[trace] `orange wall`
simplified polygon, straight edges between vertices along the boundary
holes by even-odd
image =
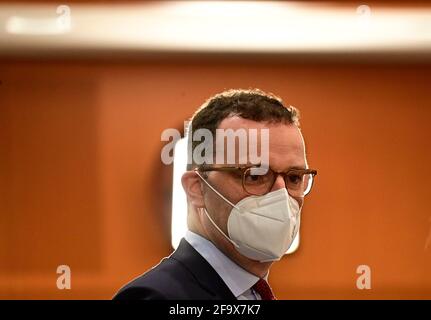
[[[110,298],[121,285],[148,269],[169,253],[170,168],[163,167],[160,160],[161,132],[168,127],[181,128],[182,124],[207,97],[226,88],[239,87],[257,87],[281,95],[285,101],[300,109],[310,165],[319,171],[314,190],[305,205],[301,227],[301,245],[297,252],[273,266],[269,280],[280,299],[309,298],[431,298],[431,211],[428,203],[430,195],[431,129],[431,65],[332,64],[328,63],[302,64],[257,61],[233,62],[221,59],[195,61],[176,59],[169,61],[145,61],[125,63],[59,62],[0,62],[0,298]],[[72,268],[72,290],[56,289],[56,267],[63,263]],[[356,289],[356,267],[362,264],[370,265],[372,273],[372,290]]]

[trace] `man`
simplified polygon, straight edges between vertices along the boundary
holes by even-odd
[[[250,148],[245,147],[247,159],[240,158],[245,146],[234,145],[236,151],[233,163],[218,163],[214,154],[206,157],[206,163],[198,164],[195,158],[182,177],[182,183],[188,199],[188,231],[175,251],[148,272],[129,283],[118,292],[114,299],[230,299],[269,300],[276,299],[267,281],[270,267],[274,261],[280,260],[292,243],[299,229],[300,213],[306,195],[310,190],[316,171],[308,169],[303,138],[299,126],[298,112],[294,107],[284,106],[281,99],[271,94],[256,90],[229,90],[211,97],[192,117],[191,130],[206,129],[215,137],[220,130],[235,132],[242,129],[249,133],[253,130],[258,132],[258,145],[266,155],[260,154],[260,159],[267,159],[265,163],[253,163]],[[224,139],[221,144],[217,141],[216,151],[224,150],[226,155],[232,146],[224,143]],[[194,140],[190,145],[194,152],[199,145]],[[263,139],[265,129],[270,139]],[[267,148],[261,148],[266,142]]]

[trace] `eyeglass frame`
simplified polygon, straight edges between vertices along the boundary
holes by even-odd
[[[287,191],[290,191],[287,187],[286,177],[290,172],[299,171],[304,174],[311,174],[312,178],[311,187],[313,184],[314,178],[317,174],[317,170],[311,169],[292,168],[285,172],[277,172],[269,168],[267,169],[273,171],[275,175],[274,180],[272,184],[265,193],[261,194],[255,194],[248,192],[244,184],[245,174],[246,171],[253,168],[259,168],[259,165],[235,166],[216,167],[207,165],[204,165],[194,168],[194,171],[206,172],[215,171],[226,172],[239,171],[241,172],[242,188],[247,194],[252,195],[259,196],[264,195],[270,192],[274,185],[277,179],[278,175],[282,175]],[[310,191],[302,196],[304,197],[312,191],[310,186]]]

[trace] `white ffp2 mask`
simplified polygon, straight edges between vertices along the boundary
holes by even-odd
[[[262,196],[250,196],[243,199],[235,205],[227,199],[214,188],[198,173],[202,180],[217,194],[232,207],[228,220],[228,236],[220,229],[210,216],[204,207],[204,211],[210,221],[222,234],[225,238],[233,244],[237,251],[248,258],[262,262],[275,261],[280,260],[292,244],[298,231],[300,222],[300,213],[301,209],[298,202],[288,194],[287,189],[283,188],[266,194]]]

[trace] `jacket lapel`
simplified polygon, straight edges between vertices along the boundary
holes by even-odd
[[[195,277],[202,287],[213,295],[215,299],[219,299],[236,300],[236,298],[218,274],[206,260],[183,238],[177,248],[170,257],[182,263]]]

